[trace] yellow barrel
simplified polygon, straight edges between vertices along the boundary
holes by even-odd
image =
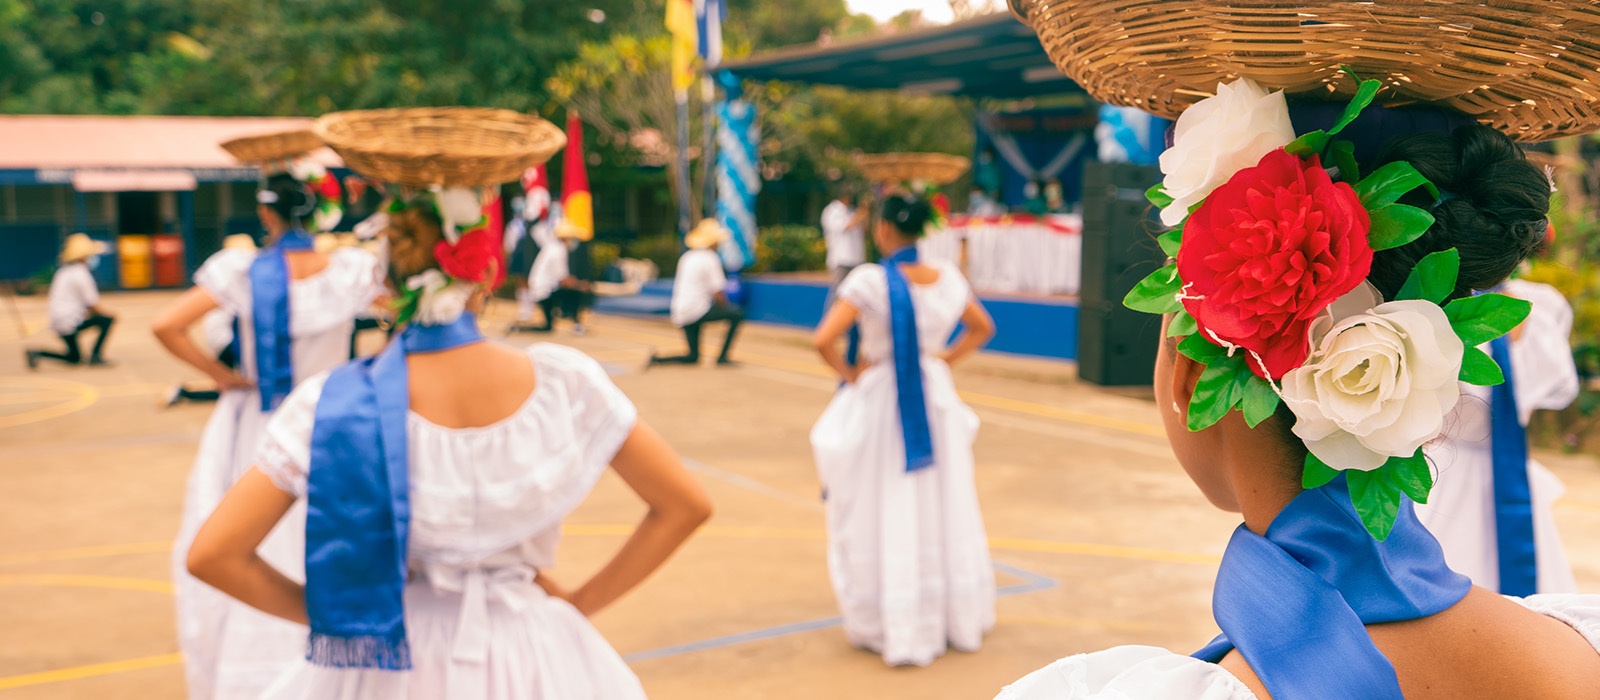
[[[124,235],[118,239],[118,249],[120,260],[120,268],[121,286],[126,289],[138,289],[151,287],[152,283],[154,264],[152,252],[152,237],[148,235]]]

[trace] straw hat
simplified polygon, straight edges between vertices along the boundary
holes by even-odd
[[[555,234],[557,238],[584,241],[590,241],[593,237],[593,232],[586,228],[575,224],[564,218],[555,225]]]
[[[254,251],[258,249],[253,236],[243,233],[230,235],[224,238],[222,245],[222,249],[233,250],[241,250]]]
[[[319,253],[325,253],[330,252],[338,248],[340,244],[338,236],[330,233],[321,233],[313,236],[313,249]]]
[[[108,250],[108,246],[104,242],[96,241],[83,233],[73,233],[66,238],[60,257],[60,263],[64,265],[81,261],[93,256],[105,254]]]
[[[1589,0],[1518,0],[1506,3],[1477,0],[1298,0],[1008,0],[1012,11],[1039,34],[1043,47],[1061,70],[1099,100],[1172,118],[1215,92],[1218,85],[1244,76],[1267,88],[1309,99],[1344,101],[1356,90],[1356,81],[1342,71],[1346,66],[1360,76],[1384,81],[1377,101],[1389,106],[1428,102],[1468,115],[1520,141],[1539,141],[1600,130],[1600,19],[1600,4]]]
[[[725,240],[728,234],[725,228],[716,221],[708,218],[703,220],[685,236],[685,245],[689,248],[693,249],[712,248]]]

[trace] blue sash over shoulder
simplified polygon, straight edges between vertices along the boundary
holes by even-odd
[[[303,229],[295,228],[284,232],[274,244],[258,253],[249,269],[256,378],[263,413],[273,411],[294,388],[290,323],[289,286],[291,282],[285,252],[313,249],[313,239]]]
[[[910,286],[898,266],[919,261],[916,245],[900,249],[882,260],[886,276],[889,314],[897,388],[897,397],[906,461],[906,472],[915,471],[932,465],[934,457],[922,375],[920,344]]]

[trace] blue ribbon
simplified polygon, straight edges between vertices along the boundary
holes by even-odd
[[[1354,508],[1343,475],[1326,485],[1302,493],[1281,512],[1262,537],[1240,525],[1228,545],[1214,590],[1213,611],[1223,634],[1193,656],[1215,664],[1236,647],[1276,700],[1341,697],[1369,700],[1403,700],[1394,668],[1374,645],[1364,625],[1415,619],[1437,614],[1459,602],[1471,588],[1470,580],[1446,567],[1440,545],[1415,517],[1412,502],[1403,500],[1390,537],[1380,542],[1370,537]]]
[[[899,265],[918,262],[918,250],[914,244],[900,249],[881,260],[886,276],[899,413],[906,458],[906,471],[910,472],[931,466],[934,458],[922,376],[920,344],[910,287]]]
[[[309,466],[306,529],[306,601],[311,631],[308,658],[315,665],[342,668],[410,669],[411,661],[404,623],[403,593],[405,584],[410,510],[406,427],[409,409],[407,353],[448,350],[484,340],[473,315],[467,314],[449,325],[411,325],[379,355],[340,366],[330,374],[316,407]]]
[[[313,239],[301,228],[292,228],[282,234],[277,241],[256,255],[249,269],[257,385],[263,413],[273,411],[293,389],[294,381],[291,345],[289,287],[291,281],[286,259],[286,251],[313,250]]]
[[[1528,470],[1528,440],[1517,403],[1509,338],[1502,336],[1490,342],[1491,355],[1506,376],[1504,382],[1491,388],[1490,412],[1492,461],[1499,578],[1499,592],[1504,595],[1529,596],[1538,592],[1538,568],[1531,493]]]

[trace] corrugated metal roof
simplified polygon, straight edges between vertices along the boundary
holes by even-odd
[[[314,120],[307,118],[257,117],[111,116],[0,115],[0,169],[197,169],[242,167],[238,162],[217,144],[232,138],[309,127]],[[333,152],[324,148],[314,157],[328,166],[343,164]]]

